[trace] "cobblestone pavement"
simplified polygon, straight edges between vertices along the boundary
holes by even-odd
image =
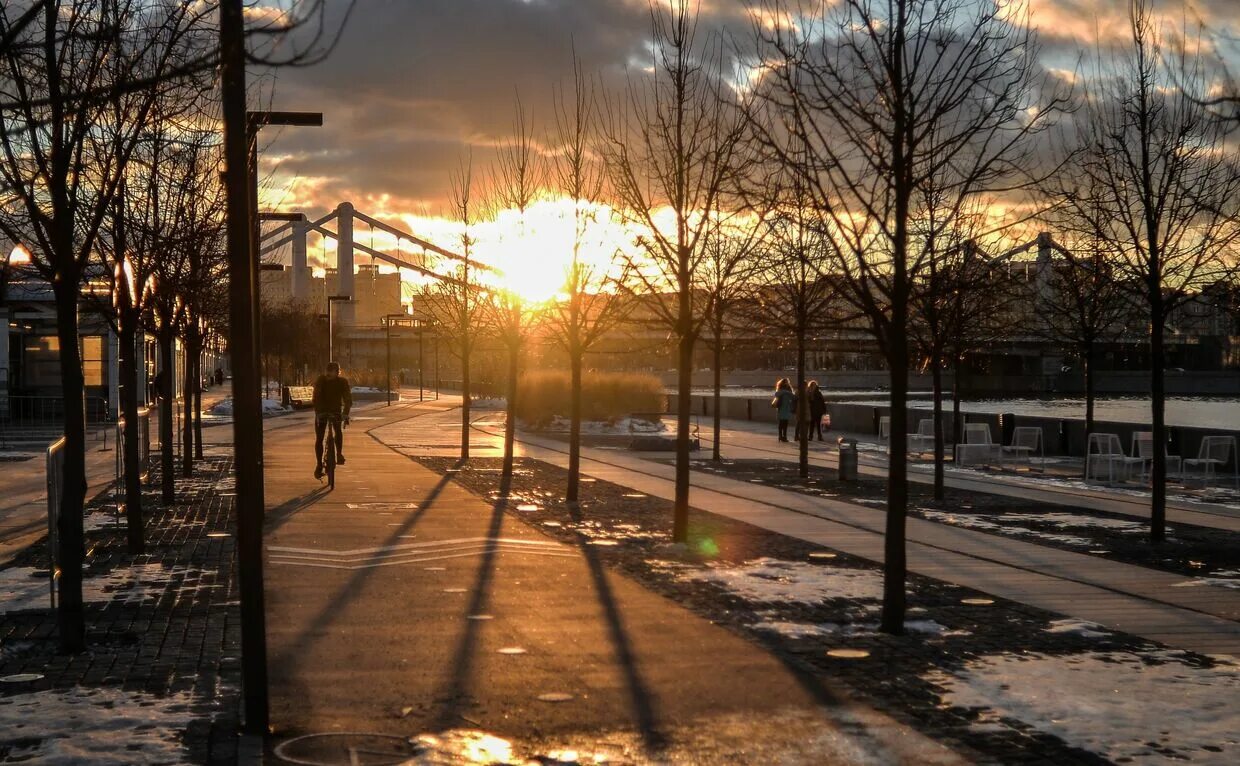
[[[239,700],[239,612],[234,570],[232,458],[218,453],[198,463],[194,478],[178,478],[175,504],[160,506],[157,473],[143,497],[147,523],[147,551],[135,557],[126,553],[126,525],[114,522],[111,492],[106,491],[87,504],[85,593],[88,650],[76,655],[57,654],[55,611],[49,607],[46,548],[43,539],[21,552],[0,574],[0,763],[32,762],[109,764],[152,763],[235,764]]]
[[[505,505],[512,514],[696,612],[767,647],[808,678],[845,680],[866,702],[982,763],[1153,763],[1181,759],[1207,763],[1230,763],[1239,746],[1227,700],[1239,691],[1234,660],[1169,650],[1145,640],[912,574],[906,636],[894,637],[876,631],[882,572],[873,563],[696,509],[691,512],[689,547],[670,546],[671,504],[601,480],[585,483],[580,509],[562,503],[564,470],[529,459],[522,460]],[[463,467],[448,459],[420,458],[422,462],[480,494],[498,497],[497,460],[475,459]],[[1058,697],[1072,701],[1073,679],[1091,679],[1106,691],[1072,709],[1054,710]],[[1176,694],[1174,720],[1160,714],[1158,702],[1143,696]],[[1158,690],[1157,673],[1169,673],[1182,687]]]

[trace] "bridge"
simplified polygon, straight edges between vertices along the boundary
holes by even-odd
[[[390,225],[356,209],[351,202],[344,201],[327,215],[312,221],[303,213],[293,213],[285,223],[260,235],[260,257],[291,244],[291,293],[294,300],[303,300],[309,297],[308,239],[311,231],[336,242],[337,294],[348,297],[350,301],[356,297],[354,259],[357,252],[396,267],[398,271],[406,269],[440,282],[463,286],[467,284],[450,272],[458,263],[485,272],[496,271],[493,267],[436,245],[419,236]],[[360,243],[355,236],[355,228],[360,223],[373,231],[381,231],[395,238],[395,252],[379,247]],[[346,300],[340,309],[339,320],[342,325],[353,325],[353,306]],[[400,245],[409,242],[410,251],[406,252]],[[471,282],[467,286],[473,290],[479,287]]]

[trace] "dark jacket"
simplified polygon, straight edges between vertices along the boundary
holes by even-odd
[[[826,413],[826,404],[824,395],[820,389],[815,389],[809,396],[809,414],[811,419],[815,420],[820,418]]]
[[[332,378],[325,374],[314,381],[312,402],[316,413],[321,414],[347,415],[351,409],[352,403],[350,384],[346,378],[339,376]]]

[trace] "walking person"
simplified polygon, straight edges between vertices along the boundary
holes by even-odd
[[[796,407],[796,397],[792,390],[790,382],[786,377],[777,382],[775,393],[770,405],[777,409],[778,425],[779,442],[788,442],[788,423],[793,418]]]
[[[823,441],[822,426],[823,419],[826,413],[826,405],[825,398],[816,379],[810,381],[807,385],[807,390],[809,417],[807,438],[812,440],[817,432],[817,441]]]

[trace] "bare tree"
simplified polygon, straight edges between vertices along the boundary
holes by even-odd
[[[1240,238],[1240,166],[1227,140],[1233,124],[1203,102],[1213,83],[1207,63],[1190,44],[1173,51],[1162,43],[1168,32],[1154,20],[1152,1],[1130,0],[1130,41],[1121,51],[1098,50],[1092,84],[1085,89],[1086,104],[1075,127],[1081,155],[1056,191],[1067,209],[1093,234],[1120,282],[1144,306],[1149,331],[1151,414],[1153,443],[1151,541],[1164,541],[1166,492],[1165,344],[1168,316],[1203,287],[1224,279],[1236,270],[1236,247]]]
[[[545,170],[544,162],[535,150],[532,120],[528,118],[518,94],[516,98],[512,134],[500,148],[495,175],[497,203],[515,211],[519,218],[515,246],[523,257],[540,257],[528,247],[527,212],[540,192]],[[501,290],[490,293],[488,302],[499,339],[507,354],[506,409],[503,455],[501,477],[510,482],[513,470],[518,387],[522,352],[531,329],[531,324],[539,315],[538,307],[530,306],[523,296],[512,290]]]
[[[642,263],[633,263],[631,287],[645,296],[660,322],[671,329],[677,344],[678,389],[673,540],[684,543],[688,538],[690,425],[693,352],[706,316],[694,307],[699,271],[705,257],[705,243],[715,223],[709,212],[728,208],[720,203],[734,184],[737,158],[742,147],[746,121],[734,100],[726,95],[722,86],[724,46],[718,35],[699,38],[697,4],[689,0],[650,4],[653,62],[647,76],[631,80],[621,106],[609,111],[603,146],[612,189],[625,222],[641,230]]]
[[[766,246],[760,250],[764,256],[756,308],[762,313],[754,319],[765,329],[794,340],[796,352],[796,437],[798,444],[799,475],[804,479],[809,477],[809,405],[807,390],[806,362],[808,345],[815,333],[829,325],[839,297],[834,281],[828,271],[833,261],[830,252],[833,243],[823,235],[813,203],[800,174],[787,173],[776,176],[774,212],[769,222]]]
[[[52,284],[56,304],[60,354],[60,372],[65,416],[64,481],[59,520],[62,573],[58,627],[63,650],[80,652],[85,642],[80,579],[83,551],[82,511],[86,489],[85,462],[84,379],[78,343],[78,292],[128,160],[162,89],[126,87],[135,78],[157,79],[192,54],[201,39],[195,35],[199,9],[192,4],[145,3],[138,0],[44,0],[39,18],[23,17],[20,29],[5,25],[12,35],[0,58],[0,232],[28,247],[38,271]],[[119,123],[110,119],[116,101],[120,99],[125,120]]]
[[[624,281],[623,276],[612,273],[611,265],[591,262],[584,251],[590,227],[598,223],[600,199],[605,178],[604,171],[593,150],[597,137],[597,117],[594,91],[583,74],[579,61],[574,56],[572,92],[556,87],[554,94],[556,132],[554,142],[560,150],[549,169],[554,188],[573,205],[573,233],[571,257],[565,278],[563,296],[553,300],[546,317],[551,337],[567,354],[570,371],[570,406],[569,461],[565,497],[568,503],[577,503],[579,498],[582,407],[582,379],[585,356],[624,318],[626,302],[609,288]]]
[[[461,364],[461,384],[462,396],[460,460],[465,461],[470,458],[471,364],[476,342],[474,328],[481,311],[481,293],[477,279],[478,263],[474,260],[475,228],[484,215],[487,206],[475,189],[471,156],[460,163],[450,180],[450,202],[453,216],[460,227],[458,237],[461,259],[451,273],[424,289],[421,296],[427,318],[439,329],[437,335],[447,339],[449,351]]]
[[[890,370],[891,425],[882,630],[901,634],[905,609],[907,480],[907,375],[910,359],[908,332],[914,289],[928,262],[910,240],[916,193],[932,177],[946,196],[944,208],[950,212],[981,193],[1009,188],[1018,176],[1026,136],[1038,128],[1055,103],[1046,99],[1035,62],[1036,44],[1019,0],[859,0],[803,2],[768,0],[762,4],[763,18],[796,19],[796,23],[755,24],[757,94],[765,108],[755,122],[763,148],[803,181],[822,219],[842,297],[866,318]]]

